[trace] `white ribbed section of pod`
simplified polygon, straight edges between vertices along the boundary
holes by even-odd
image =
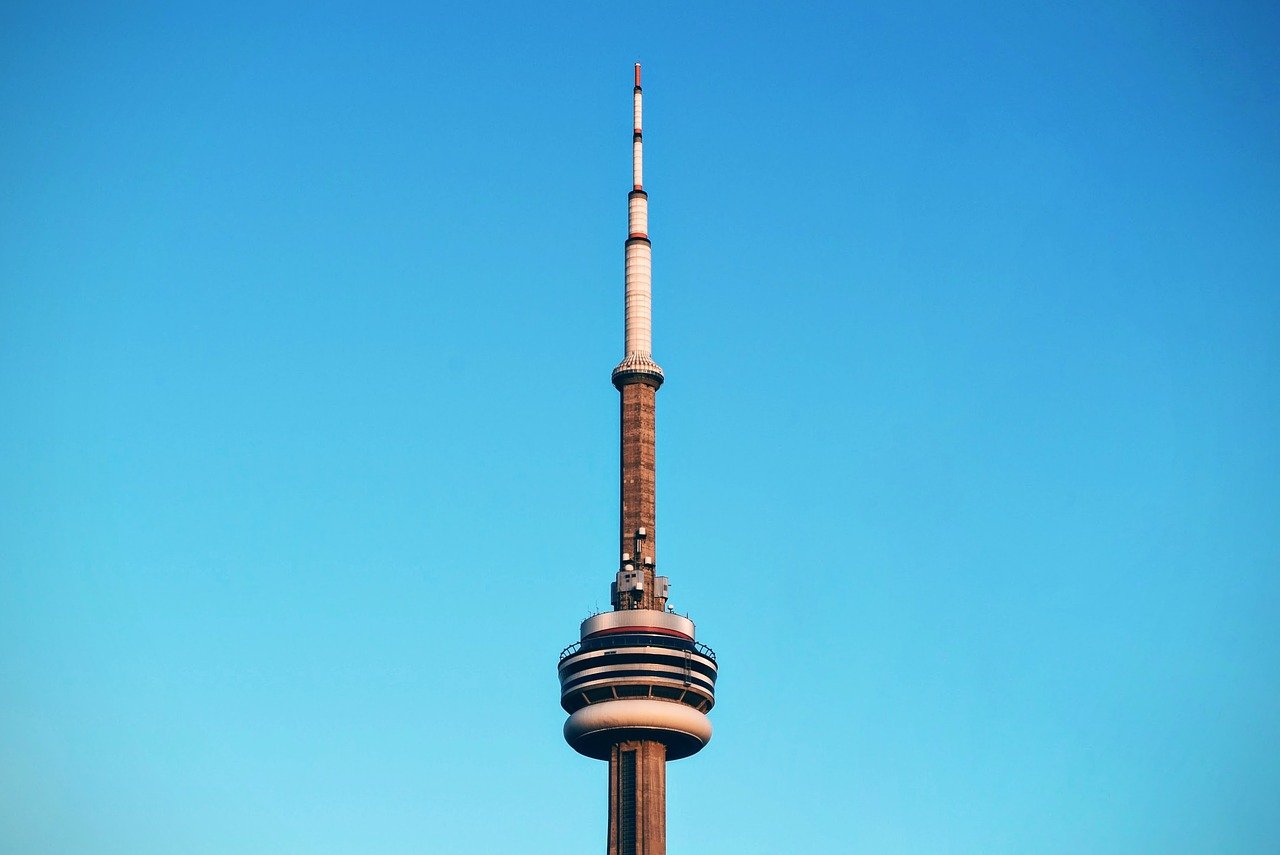
[[[648,201],[646,196],[639,194],[633,194],[629,201],[629,234],[634,235],[639,234],[648,236]]]
[[[617,635],[596,638],[571,648],[558,665],[562,708],[571,713],[586,705],[622,698],[652,697],[684,704],[704,712],[714,707],[718,668],[708,649],[658,635]]]
[[[626,245],[625,270],[625,354],[641,354],[648,355],[652,353],[651,330],[651,247],[647,240],[633,240]]]
[[[628,354],[612,372],[612,377],[616,380],[620,375],[637,374],[646,374],[660,379],[664,377],[664,371],[652,360],[651,355]]]

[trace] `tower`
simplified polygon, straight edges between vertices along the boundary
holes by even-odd
[[[609,798],[607,855],[665,855],[665,762],[687,757],[702,749],[712,736],[706,713],[713,707],[717,666],[714,652],[696,641],[694,622],[667,609],[668,578],[656,575],[655,414],[656,396],[665,376],[651,356],[651,244],[648,234],[648,197],[643,185],[642,97],[640,64],[636,63],[633,96],[634,129],[632,146],[633,186],[629,194],[628,236],[625,245],[625,344],[623,361],[611,373],[621,399],[619,568],[611,587],[612,611],[594,615],[581,623],[580,641],[562,651],[558,665],[562,708],[571,715],[563,727],[566,740],[580,754],[608,762]]]

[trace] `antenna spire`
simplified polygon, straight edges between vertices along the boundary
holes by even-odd
[[[633,92],[633,114],[634,118],[633,149],[633,190],[643,190],[643,173],[642,110],[641,68],[638,62],[635,67],[635,84]]]
[[[644,382],[655,388],[661,384],[663,377],[662,370],[652,359],[651,297],[652,277],[651,245],[648,233],[648,197],[643,187],[643,150],[641,65],[637,62],[634,69],[635,83],[633,94],[633,188],[629,194],[628,231],[625,253],[625,326],[624,359],[613,372],[613,381],[619,388],[627,383]]]

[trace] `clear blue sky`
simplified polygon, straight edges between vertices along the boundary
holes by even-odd
[[[655,253],[656,355],[670,378],[659,398],[660,567],[723,664],[712,746],[669,770],[672,853],[1256,853],[1280,846],[1280,14],[1254,3],[1079,4],[721,5],[523,4],[424,11],[423,4],[4,4],[0,30],[0,851],[19,853],[566,853],[604,850],[605,771],[562,743],[554,664],[583,616],[607,601],[616,541],[616,397],[608,373],[621,355],[622,256],[628,183],[631,63],[645,62],[647,165]]]

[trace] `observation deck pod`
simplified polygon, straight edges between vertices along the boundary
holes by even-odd
[[[717,666],[714,652],[694,639],[694,623],[683,617],[645,608],[607,612],[583,621],[580,641],[562,651],[558,667],[562,708],[571,715],[564,728],[565,738],[577,752],[596,759],[608,760],[612,744],[631,739],[651,740],[665,744],[668,759],[679,759],[697,753],[711,738],[711,726],[705,714],[713,707]]]

